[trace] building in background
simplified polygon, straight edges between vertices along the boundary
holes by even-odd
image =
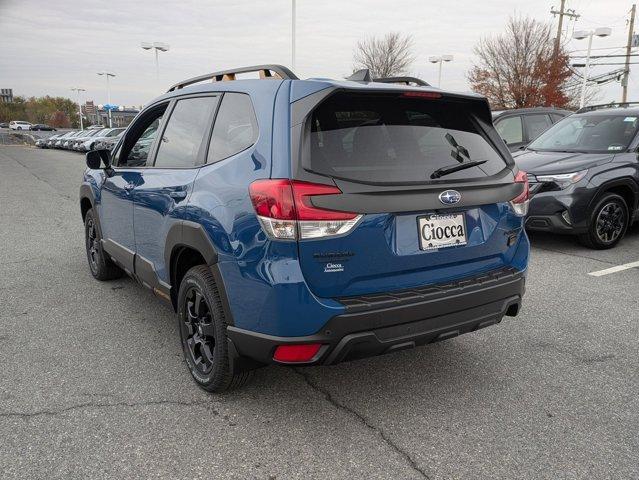
[[[13,101],[13,93],[12,89],[0,89],[0,103],[12,103]]]
[[[94,101],[87,101],[82,107],[82,112],[84,117],[90,124],[94,125],[98,124],[108,126],[109,122],[108,116],[108,112],[94,103]],[[128,126],[138,113],[139,109],[132,107],[126,107],[122,106],[123,110],[115,110],[111,111],[112,127],[124,127]]]

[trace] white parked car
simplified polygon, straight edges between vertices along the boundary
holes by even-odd
[[[9,125],[9,128],[13,130],[31,130],[32,125],[28,122],[24,121],[11,121]]]

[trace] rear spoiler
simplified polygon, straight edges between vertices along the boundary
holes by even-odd
[[[400,76],[396,77],[389,77],[375,78],[372,82],[381,83],[402,84],[410,86],[412,85],[421,86],[430,86],[430,84],[421,79],[416,77],[404,76]]]

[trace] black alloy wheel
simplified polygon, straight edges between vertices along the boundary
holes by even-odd
[[[229,357],[229,343],[226,332],[228,324],[217,285],[210,266],[198,265],[189,269],[180,282],[177,301],[178,325],[185,362],[196,383],[204,390],[218,393],[244,385],[252,375],[252,370],[236,370],[236,365]]]
[[[626,222],[624,209],[618,202],[611,202],[604,205],[599,212],[596,221],[596,232],[598,237],[602,242],[607,243],[614,242],[622,233],[624,231]]]
[[[191,286],[186,293],[186,300],[184,308],[183,321],[181,322],[182,336],[186,349],[185,353],[189,355],[194,368],[203,376],[208,376],[211,372],[213,368],[215,360],[214,354],[215,346],[215,331],[210,307],[206,299],[197,286]]]
[[[100,230],[92,208],[85,213],[85,243],[88,263],[92,276],[98,280],[109,280],[121,277],[125,273],[105,253],[102,248]]]
[[[605,193],[598,201],[592,210],[587,232],[579,236],[580,241],[587,247],[595,249],[606,249],[614,247],[624,237],[629,225],[629,209],[623,197],[614,193]]]
[[[97,228],[95,222],[93,218],[89,218],[86,223],[87,235],[87,245],[86,245],[89,264],[92,274],[95,276],[98,270],[98,266],[99,258],[100,253],[98,249],[98,239]]]

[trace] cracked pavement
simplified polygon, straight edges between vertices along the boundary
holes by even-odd
[[[639,229],[636,225],[618,249],[601,252],[584,249],[569,238],[534,235],[527,294],[520,317],[505,319],[500,325],[431,346],[331,367],[261,369],[244,389],[215,397],[196,388],[183,364],[174,316],[169,308],[129,278],[100,284],[92,279],[86,265],[77,193],[84,157],[70,152],[0,146],[0,470],[0,478],[80,478],[387,479],[546,479],[639,478],[639,320],[636,286],[639,282],[639,268],[597,278],[587,272],[639,259]]]

